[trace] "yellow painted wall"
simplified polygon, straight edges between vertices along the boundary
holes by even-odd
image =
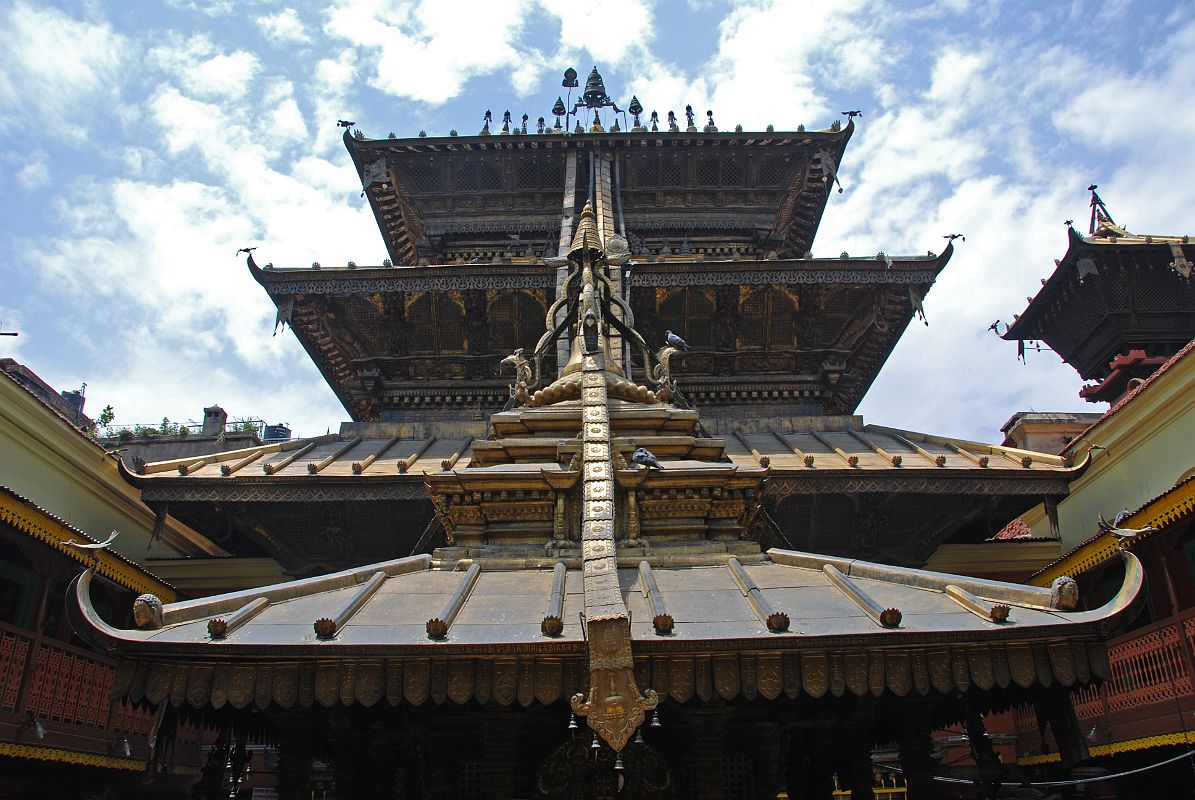
[[[163,541],[150,544],[155,514],[139,500],[140,491],[120,478],[115,460],[9,378],[0,377],[0,483],[96,539],[105,540],[112,529],[121,532],[112,549],[139,564],[151,556],[170,558],[182,555],[217,554],[221,551],[189,527],[170,518]]]
[[[1064,552],[1098,532],[1097,519],[1101,513],[1109,520],[1124,507],[1134,510],[1152,498],[1168,490],[1195,465],[1195,353],[1174,364],[1128,403],[1071,448],[1077,459],[1081,458],[1092,444],[1107,447],[1106,451],[1093,451],[1093,462],[1083,476],[1070,485],[1070,495],[1059,504],[1059,526]],[[1050,526],[1040,505],[1026,514],[1023,520],[1040,536],[1050,535]]]

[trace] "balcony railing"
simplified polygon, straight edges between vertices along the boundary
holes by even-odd
[[[0,714],[24,716],[31,713],[52,731],[76,734],[70,740],[92,742],[91,750],[104,751],[114,735],[127,735],[141,739],[150,732],[153,722],[153,713],[146,709],[137,709],[126,703],[115,704],[110,700],[115,676],[115,661],[107,657],[57,640],[37,641],[31,631],[0,623]]]
[[[1115,714],[1131,711],[1138,714],[1152,704],[1167,703],[1167,713],[1174,702],[1195,697],[1195,667],[1192,662],[1195,651],[1195,608],[1110,641],[1108,645],[1111,679],[1098,686],[1090,685],[1082,688],[1072,695],[1072,704],[1077,718],[1082,721],[1102,719],[1109,725],[1115,724]],[[1014,723],[1018,733],[1037,733],[1037,721],[1031,709],[1025,707],[1014,711]]]

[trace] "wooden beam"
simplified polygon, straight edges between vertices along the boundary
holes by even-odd
[[[307,466],[309,474],[317,474],[323,469],[338,459],[361,442],[361,437],[356,437],[343,445],[331,454],[318,462],[310,462]]]
[[[387,574],[379,570],[372,575],[366,584],[361,587],[334,618],[321,618],[315,621],[314,625],[317,637],[324,640],[334,638],[347,623],[369,600],[387,578]]]
[[[476,583],[481,570],[481,565],[475,561],[468,567],[457,586],[438,616],[428,621],[426,625],[427,636],[431,639],[440,640],[447,638],[449,629],[459,612],[463,607]]]
[[[351,471],[355,474],[360,474],[370,467],[376,460],[394,446],[400,439],[398,436],[392,438],[379,449],[360,462],[353,462]]]
[[[547,614],[541,622],[541,633],[545,636],[557,637],[563,633],[563,606],[565,597],[567,569],[564,562],[557,562],[554,568],[553,581],[549,601]]]
[[[777,633],[783,633],[789,630],[790,620],[786,613],[772,609],[753,580],[749,577],[740,561],[734,557],[730,557],[727,562],[727,568],[736,584],[754,613],[770,632]]]
[[[899,626],[902,616],[900,610],[895,608],[884,608],[835,567],[830,564],[824,564],[822,571],[829,582],[856,604],[860,608],[875,622],[883,628],[895,628]]]
[[[648,562],[644,560],[639,563],[639,571],[641,582],[641,588],[652,609],[653,620],[653,626],[657,635],[665,635],[671,633],[674,627],[674,620],[667,612],[665,604],[654,577],[654,575]]]

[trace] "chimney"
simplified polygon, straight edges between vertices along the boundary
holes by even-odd
[[[206,437],[215,437],[224,432],[225,426],[227,419],[227,413],[217,405],[204,409],[202,435]]]
[[[76,390],[69,390],[60,392],[62,397],[75,411],[77,419],[83,415],[83,411],[85,400],[82,391]]]

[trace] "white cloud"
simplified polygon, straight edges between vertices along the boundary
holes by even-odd
[[[0,84],[0,131],[20,128],[39,131],[43,135],[79,140],[86,136],[88,118],[117,103],[127,40],[113,30],[107,22],[92,22],[73,18],[55,9],[34,7],[18,1],[0,13]]]
[[[185,39],[175,34],[167,37],[165,43],[150,50],[148,56],[150,62],[172,75],[184,90],[206,99],[237,99],[244,96],[261,67],[259,59],[247,51],[239,50],[229,53],[222,52],[207,34],[197,34]]]
[[[43,150],[37,149],[30,153],[28,161],[17,171],[16,176],[18,183],[25,189],[29,191],[41,188],[49,183],[50,179],[49,163],[47,154]]]
[[[375,0],[339,0],[328,13],[324,31],[366,53],[372,68],[365,77],[371,86],[389,94],[435,105],[457,97],[470,77],[506,70],[516,93],[534,88],[535,65],[545,60],[541,52],[520,42],[519,35],[532,6],[530,0],[497,0],[471,5],[465,14],[457,4],[428,0],[412,5],[396,5]],[[625,46],[615,45],[619,53]]]
[[[259,28],[268,40],[276,44],[303,44],[312,41],[296,10],[292,8],[286,8],[274,14],[260,16],[254,19]]]

